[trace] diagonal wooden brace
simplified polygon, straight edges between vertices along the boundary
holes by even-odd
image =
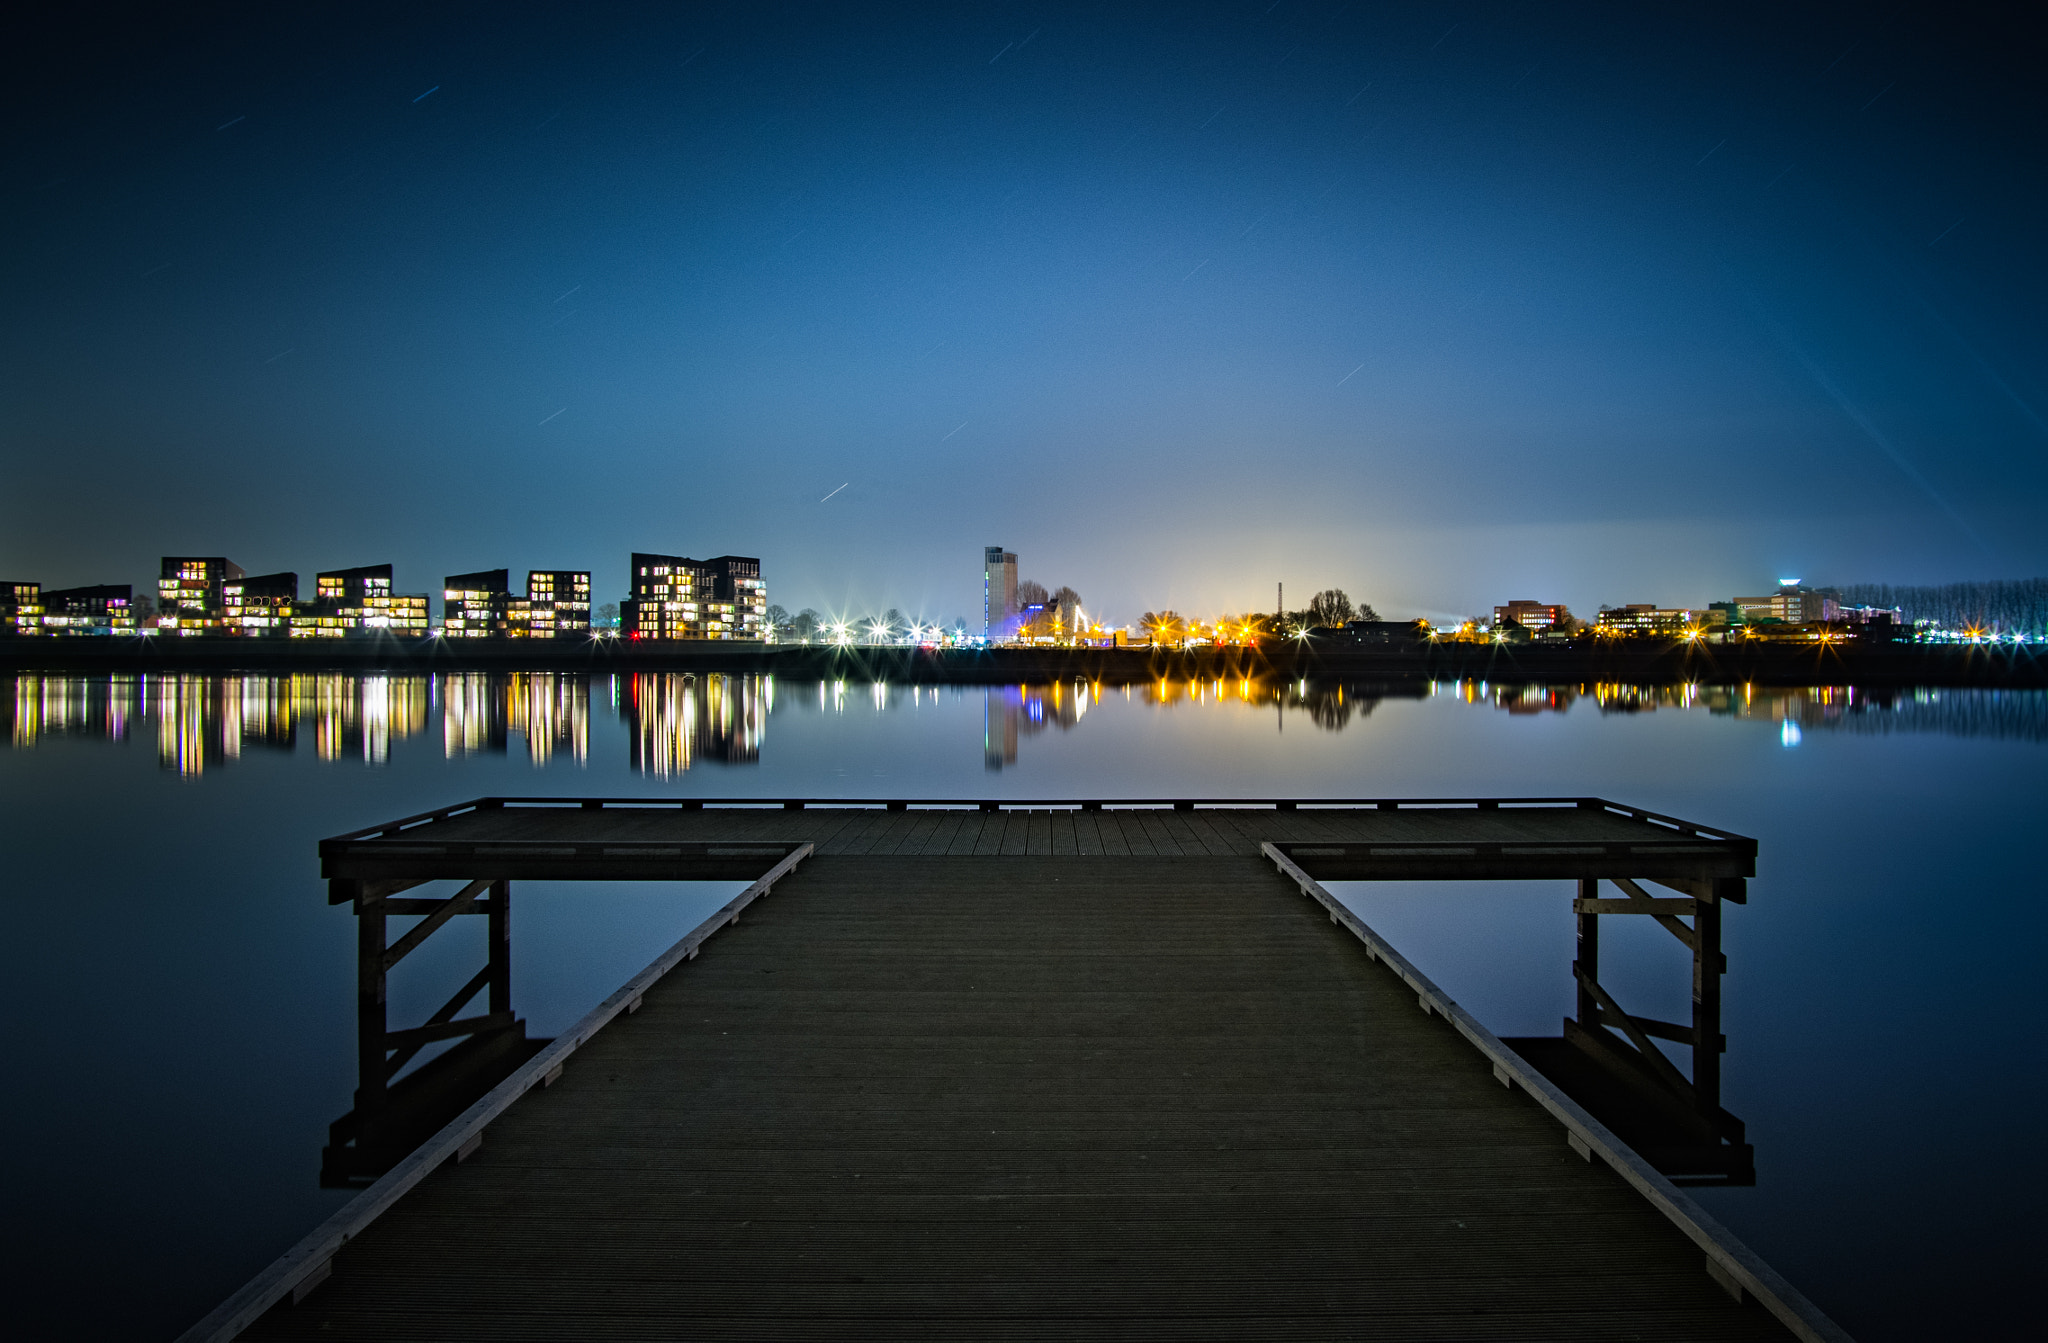
[[[387,972],[452,917],[468,910],[479,896],[490,888],[493,879],[483,878],[471,882],[458,894],[444,903],[385,951],[382,958],[382,967]]]

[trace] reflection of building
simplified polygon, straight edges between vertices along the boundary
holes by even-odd
[[[484,753],[502,753],[506,750],[507,734],[504,697],[496,692],[493,683],[495,678],[486,673],[450,673],[442,677],[439,689],[443,715],[444,755],[448,757]]]
[[[222,584],[223,622],[227,632],[251,636],[280,636],[289,634],[298,599],[298,576],[296,572],[280,572],[275,574],[230,579]]]
[[[1063,731],[1077,725],[1101,692],[1083,683],[1053,683],[1049,685],[995,687],[984,691],[984,762],[986,770],[995,771],[1017,762],[1020,737],[1030,736],[1055,727]]]
[[[186,634],[220,631],[224,614],[223,583],[246,576],[241,567],[222,557],[167,557],[161,559],[158,606],[158,627]]]
[[[1006,640],[1014,635],[1017,610],[1018,556],[998,546],[985,547],[984,564],[984,637],[993,641]]]
[[[428,630],[427,595],[393,593],[392,565],[387,564],[324,572],[316,575],[316,595],[311,602],[300,604],[290,631],[294,637],[339,637],[355,633],[382,632],[404,635],[424,635]]]
[[[1022,687],[992,687],[984,690],[984,760],[987,771],[998,772],[1007,765],[1014,765],[1018,758]]]
[[[560,751],[580,764],[588,758],[589,686],[587,676],[550,673],[456,673],[445,676],[440,684],[446,756],[506,752],[511,732],[523,736],[531,762],[542,766]]]
[[[758,558],[726,556],[700,562],[686,557],[635,552],[630,559],[632,593],[621,605],[621,628],[626,638],[645,640],[758,640],[764,637],[766,597]]]
[[[686,673],[640,673],[628,677],[620,707],[631,728],[631,764],[637,771],[661,777],[682,773],[700,760],[748,764],[757,760],[773,693],[772,680],[758,676],[698,675]]]
[[[31,581],[0,581],[0,634],[33,635],[43,631],[43,609],[40,583]]]
[[[126,675],[106,678],[57,675],[22,674],[0,693],[1,741],[16,748],[33,749],[44,736],[71,735],[123,741],[140,713],[140,680]]]
[[[300,723],[310,722],[319,759],[331,761],[351,755],[375,764],[387,760],[391,742],[423,732],[427,715],[427,683],[425,678],[320,674],[221,676],[189,674],[146,677],[134,703],[141,716],[156,718],[159,763],[184,774],[197,775],[209,767],[239,758],[247,747],[294,750]]]

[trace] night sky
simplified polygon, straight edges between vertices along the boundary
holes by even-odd
[[[253,572],[396,562],[401,590],[438,590],[444,574],[491,567],[591,567],[601,601],[623,595],[628,551],[758,555],[780,605],[979,617],[981,547],[1018,550],[1024,576],[1071,586],[1108,618],[1263,609],[1335,584],[1391,615],[1460,616],[1508,599],[1705,604],[1797,575],[1811,582],[1927,582],[2048,572],[2048,361],[2042,48],[2017,18],[1961,6],[1358,5],[1265,0],[1228,5],[403,6],[76,7],[65,31],[6,31],[0,219],[0,578],[153,584],[159,554],[226,554]]]

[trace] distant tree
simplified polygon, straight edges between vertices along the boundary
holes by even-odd
[[[157,612],[157,599],[154,593],[143,591],[134,594],[131,600],[130,610],[139,627],[155,618]]]
[[[1019,582],[1016,589],[1016,602],[1019,609],[1035,605],[1045,605],[1050,599],[1050,595],[1043,585],[1034,580],[1026,579]]]
[[[1375,609],[1368,603],[1360,603],[1351,619],[1362,621],[1379,622],[1381,618]]]
[[[596,608],[593,626],[600,629],[616,629],[619,622],[619,605],[615,602],[604,602]]]
[[[771,604],[765,609],[764,616],[766,625],[778,638],[783,636],[791,623],[791,618],[786,609],[778,604]]]
[[[1060,626],[1066,630],[1073,630],[1077,625],[1082,607],[1082,598],[1072,587],[1063,585],[1054,592],[1049,599],[1050,604],[1057,607]]]
[[[1350,598],[1340,589],[1333,588],[1320,591],[1312,598],[1306,613],[1309,625],[1322,627],[1340,627],[1353,618],[1354,608]]]
[[[814,609],[804,608],[790,622],[791,638],[805,642],[817,638],[824,625],[823,617]]]
[[[906,636],[910,623],[908,619],[898,608],[890,607],[880,619],[884,629],[882,642],[896,642]]]

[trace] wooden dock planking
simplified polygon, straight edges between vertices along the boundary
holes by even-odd
[[[774,870],[349,1207],[208,1318],[235,1324],[337,1272],[299,1313],[261,1316],[255,1337],[421,1335],[439,1337],[722,1337],[1772,1337],[1846,1337],[1639,1156],[1419,975],[1321,886],[1318,877],[1575,876],[1583,954],[1598,957],[1588,924],[1631,903],[1582,899],[1601,880],[1658,879],[1700,898],[1695,969],[1718,964],[1718,901],[1741,901],[1755,842],[1590,798],[1317,802],[979,803],[485,799],[322,843],[333,899],[355,899],[372,951],[383,945],[381,892],[418,885],[405,876],[729,877],[752,861]],[[1687,1104],[1727,1119],[1737,1146],[1702,1149],[1741,1182],[1740,1121],[1717,1110],[1718,1069]],[[362,1030],[369,1078],[386,1026],[378,971]],[[1718,1039],[1718,970],[1690,1030]],[[234,1327],[201,1322],[188,1338],[229,1338]]]
[[[1002,859],[895,855],[814,857],[576,1054],[563,1079],[506,1110],[470,1161],[438,1170],[334,1258],[334,1275],[300,1306],[264,1315],[247,1338],[984,1337],[1783,1338],[1771,1315],[1735,1304],[1703,1272],[1699,1250],[1606,1166],[1580,1160],[1528,1095],[1497,1084],[1485,1060],[1269,865],[1251,856]]]

